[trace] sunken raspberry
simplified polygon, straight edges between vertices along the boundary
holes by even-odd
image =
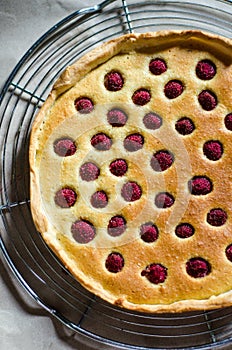
[[[76,201],[77,195],[75,191],[69,188],[63,188],[56,192],[55,197],[55,203],[62,208],[68,208],[74,205]]]
[[[223,209],[219,208],[213,208],[215,209],[211,209],[207,214],[207,221],[210,225],[215,226],[220,226],[224,225],[227,219],[227,214]]]
[[[81,164],[80,171],[80,175],[82,180],[87,181],[93,181],[97,179],[100,173],[100,169],[94,163],[90,162],[87,162],[82,165]]]
[[[128,168],[126,161],[123,159],[117,159],[113,161],[112,161],[110,165],[110,170],[113,175],[118,176],[123,176],[127,172]]]
[[[153,155],[151,159],[151,166],[155,171],[159,172],[167,170],[173,164],[174,158],[174,157],[169,151],[165,150],[160,150]]]
[[[203,152],[204,154],[209,160],[216,161],[220,159],[222,155],[223,151],[223,147],[221,143],[222,142],[211,140],[206,142],[205,143],[203,147]]]
[[[158,114],[150,112],[144,116],[143,121],[144,124],[147,129],[155,130],[160,128],[162,124],[162,119]]]
[[[102,208],[106,207],[108,203],[108,199],[107,194],[103,191],[102,190],[94,193],[91,197],[91,205],[96,208]]]
[[[191,194],[196,195],[205,195],[211,192],[213,188],[212,182],[211,181],[208,177],[204,176],[194,176],[188,183],[189,190]]]
[[[178,225],[175,230],[175,234],[180,238],[188,238],[190,237],[194,234],[195,230],[194,228],[191,224],[187,223],[182,223]]]
[[[109,111],[108,111],[107,115],[107,119],[109,124],[114,127],[121,127],[125,125],[127,121],[128,117],[127,116],[122,110],[118,109],[113,109]]]
[[[112,91],[118,91],[122,89],[124,82],[122,75],[118,72],[114,71],[109,72],[111,73],[106,74],[104,80],[104,84],[107,90]]]
[[[186,117],[183,117],[177,121],[175,125],[175,127],[178,133],[180,133],[182,135],[187,135],[191,134],[194,130],[195,128],[194,124],[191,119]]]
[[[177,80],[171,80],[165,85],[164,90],[165,96],[170,99],[172,99],[176,98],[180,95],[181,95],[184,89],[183,83],[181,81]]]
[[[217,105],[217,99],[216,95],[212,92],[208,90],[203,90],[198,96],[198,100],[201,106],[204,110],[209,111],[213,110]]]
[[[232,131],[232,113],[228,113],[230,114],[227,114],[224,120],[225,125],[228,130]]]
[[[124,184],[121,190],[121,194],[125,201],[130,202],[132,202],[138,200],[142,195],[142,190],[140,186],[135,182],[128,182]]]
[[[141,225],[140,230],[140,235],[142,240],[147,243],[151,243],[157,240],[158,238],[158,229],[153,223],[149,222],[146,223]]]
[[[77,111],[82,114],[87,114],[92,112],[94,108],[94,106],[92,100],[86,97],[80,97],[75,100],[74,104]]]
[[[162,283],[166,280],[167,276],[167,268],[164,266],[160,264],[153,263],[146,267],[141,273],[141,275],[146,277],[150,282],[154,284],[158,284]]]
[[[192,277],[196,278],[200,278],[204,277],[210,273],[211,271],[211,267],[209,263],[204,259],[200,257],[196,257],[198,258],[193,258],[189,260],[186,264],[186,270],[188,274]]]
[[[84,243],[88,243],[94,239],[96,233],[95,230],[94,226],[89,221],[85,220],[78,220],[72,224],[71,229],[72,234],[74,239],[79,243],[86,244]]]
[[[146,89],[142,88],[135,91],[132,97],[132,101],[137,105],[142,106],[146,104],[150,101],[151,97],[150,91]]]
[[[226,248],[226,252],[225,250],[226,253],[226,256],[228,260],[232,262],[232,244],[231,244]]]
[[[138,151],[139,150],[143,147],[144,141],[144,139],[142,135],[138,133],[134,133],[136,134],[131,134],[127,136],[124,140],[124,147],[127,151],[132,152]]]
[[[109,272],[116,273],[120,272],[124,266],[124,260],[121,254],[116,252],[112,252],[114,253],[109,254],[106,260],[105,264],[106,268]]]
[[[159,75],[163,73],[167,70],[167,66],[164,60],[159,58],[155,58],[157,59],[152,59],[149,64],[149,69],[151,73],[155,75]]]
[[[167,192],[161,192],[157,194],[155,198],[155,205],[159,208],[168,208],[172,206],[174,204],[175,200],[173,196],[169,193]]]
[[[211,79],[215,76],[216,72],[216,67],[214,63],[210,60],[206,59],[199,61],[196,67],[196,74],[199,79],[204,80],[209,80]]]
[[[95,135],[91,138],[91,145],[96,149],[102,151],[106,151],[110,149],[112,144],[112,141],[110,137],[103,133],[99,133]]]
[[[58,155],[62,157],[72,156],[76,151],[76,146],[73,140],[66,138],[61,138],[63,139],[56,140],[53,146],[54,150],[54,152]]]
[[[124,217],[117,215],[119,216],[115,216],[110,219],[108,224],[107,231],[110,236],[115,237],[119,236],[124,233],[124,232],[126,229],[126,221],[124,218]]]

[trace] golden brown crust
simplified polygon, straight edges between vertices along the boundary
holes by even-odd
[[[231,162],[232,147],[230,134],[223,124],[223,117],[232,110],[230,86],[232,69],[232,48],[230,40],[198,31],[165,31],[156,33],[130,34],[107,42],[84,56],[65,71],[57,81],[35,120],[32,130],[30,143],[31,209],[35,224],[45,240],[75,277],[90,291],[115,305],[142,312],[178,312],[221,307],[232,304],[231,280],[232,264],[225,256],[225,248],[232,243],[230,215],[231,207],[229,192],[231,176],[225,166]],[[94,160],[101,165],[101,178],[96,181],[98,189],[106,185],[113,202],[119,205],[121,215],[125,217],[128,223],[127,233],[121,237],[109,238],[104,229],[99,229],[95,240],[87,244],[77,244],[71,236],[69,226],[78,218],[91,219],[96,228],[105,228],[115,209],[114,204],[103,211],[94,211],[86,201],[93,188],[89,182],[86,187],[78,178],[78,169],[84,160]],[[120,151],[125,153],[119,144],[113,145],[110,155],[92,154],[88,141],[95,133],[103,131],[119,140],[131,133],[140,131],[147,141],[139,157],[135,154],[128,156],[129,167],[127,178],[137,180],[143,189],[143,195],[139,201],[125,205],[116,191],[119,187],[117,179],[110,177],[106,164],[112,159],[120,157]],[[177,156],[175,166],[153,178],[153,171],[147,166],[152,151],[168,147]],[[76,140],[79,147],[78,154],[69,159],[61,159],[53,154],[53,142],[62,135],[71,137]],[[206,196],[191,196],[186,189],[186,183],[194,175],[209,176],[214,185],[214,191]],[[194,73],[187,73],[198,61],[207,57],[217,63],[217,76],[210,82],[196,80]],[[111,106],[123,107],[134,119],[122,128],[114,129],[101,120]],[[54,193],[62,186],[74,186],[78,193],[78,204],[68,210],[59,208],[54,204]],[[185,271],[186,261],[195,256],[202,256],[213,265],[211,273],[203,278],[191,278]],[[128,84],[116,94],[106,91],[101,83],[106,73],[117,66]],[[208,139],[218,139],[225,144],[223,158],[214,164],[202,155],[202,144]],[[165,282],[157,285],[150,283],[141,273],[149,264],[158,262],[168,267],[168,276]],[[185,83],[185,98],[167,102],[163,97],[163,86],[167,81],[178,78]],[[154,55],[168,59],[170,71],[157,79],[142,73]],[[204,114],[196,101],[198,93],[205,88],[215,91],[220,102],[215,110]],[[139,239],[138,229],[141,224],[152,219],[159,228],[159,239],[150,245]],[[78,114],[73,103],[75,98],[87,95],[92,97],[97,107],[89,120]],[[219,206],[227,210],[229,221],[220,228],[208,225],[205,218],[208,210]],[[175,207],[164,210],[156,209],[151,202],[158,190],[171,192],[176,198]],[[185,115],[191,117],[197,127],[193,134],[182,139],[175,131],[175,120]],[[154,98],[147,106],[138,109],[131,102],[132,92],[141,87],[149,87]],[[116,251],[124,256],[125,265],[120,273],[110,273],[105,267],[105,260],[111,251]],[[163,117],[163,127],[153,132],[145,130],[141,121],[144,114],[152,110]],[[187,239],[180,239],[173,233],[178,222],[190,222],[196,229],[195,235]]]

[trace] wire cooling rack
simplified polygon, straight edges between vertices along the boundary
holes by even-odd
[[[50,91],[54,82],[67,65],[71,64],[86,52],[102,42],[125,33],[153,31],[164,29],[186,29],[196,28],[227,36],[232,38],[232,1],[202,1],[198,3],[194,1],[146,1],[132,2],[108,0],[96,6],[79,10],[65,18],[42,36],[21,59],[10,75],[2,91],[0,98],[1,119],[0,123],[1,161],[1,201],[0,206],[1,222],[0,247],[5,258],[12,270],[28,293],[45,309],[73,331],[83,335],[95,342],[99,348],[129,349],[137,350],[154,349],[232,349],[232,309],[228,308],[214,311],[178,314],[150,315],[126,311],[112,306],[97,298],[82,288],[51,252],[35,229],[30,212],[28,152],[29,135],[33,119]]]

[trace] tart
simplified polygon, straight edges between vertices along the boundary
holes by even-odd
[[[65,70],[56,82],[33,124],[30,142],[31,210],[36,227],[48,245],[62,261],[65,266],[85,288],[108,302],[121,307],[142,312],[177,312],[217,308],[232,305],[232,220],[231,216],[232,110],[232,45],[229,39],[203,32],[194,31],[163,31],[154,33],[128,34],[105,43],[91,51]]]

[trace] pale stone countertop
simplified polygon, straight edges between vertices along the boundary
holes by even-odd
[[[71,349],[84,350],[115,350],[120,348],[107,345],[102,345],[71,331],[38,305],[25,291],[16,279],[6,264],[0,250],[0,350],[67,350]],[[54,25],[62,19],[80,8],[91,6],[101,2],[103,0],[87,0],[83,1],[79,0],[0,0],[0,89],[2,88],[12,70],[23,55],[32,45],[39,38]],[[202,2],[207,2],[207,0],[202,0]]]

